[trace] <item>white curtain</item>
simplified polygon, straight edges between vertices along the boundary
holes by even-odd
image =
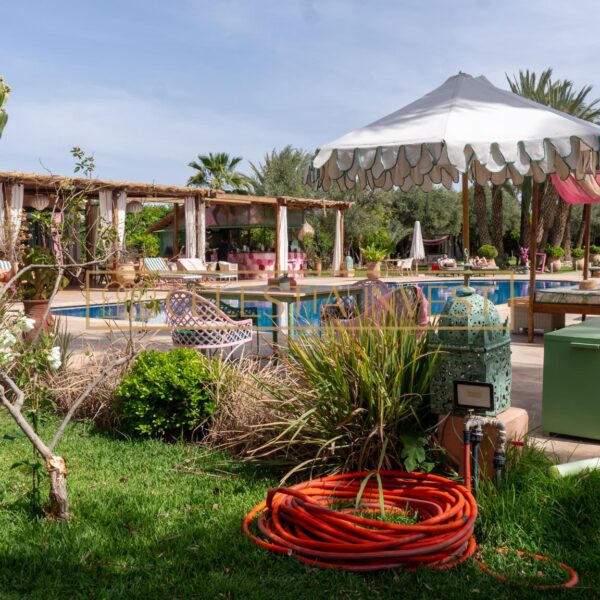
[[[6,253],[12,250],[15,255],[6,258],[10,260],[16,259],[16,253],[14,252],[18,239],[21,223],[24,195],[24,188],[23,184],[12,184],[11,189],[10,197],[7,214],[5,211],[5,202],[2,185],[0,185],[0,248]]]
[[[195,197],[185,197],[185,224],[186,240],[185,242],[186,258],[197,258],[196,243],[196,222]]]
[[[126,212],[127,194],[124,190],[118,193],[116,201],[117,215],[117,230],[119,251],[125,250],[125,232]]]
[[[111,190],[103,190],[99,192],[99,218],[101,229],[112,228],[113,226],[113,215],[112,192]]]
[[[277,254],[279,257],[279,269],[284,272],[287,272],[288,268],[288,231],[287,206],[280,206],[279,210],[280,212],[278,236],[278,241]]]
[[[206,252],[206,213],[205,209],[206,207],[203,199],[199,204],[199,208],[197,216],[197,255],[204,263]]]
[[[341,210],[336,210],[335,234],[333,251],[332,268],[334,274],[339,274],[343,258],[343,247],[342,215]]]

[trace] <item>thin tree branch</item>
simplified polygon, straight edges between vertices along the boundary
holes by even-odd
[[[68,411],[49,445],[50,452],[53,452],[65,431],[71,419],[79,407],[83,402],[100,383],[116,368],[130,361],[136,353],[132,352],[127,355],[114,361],[105,367],[99,376],[87,386],[85,390],[71,406]]]

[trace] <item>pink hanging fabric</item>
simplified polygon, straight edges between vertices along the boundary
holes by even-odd
[[[586,185],[585,188],[576,181],[572,174],[565,180],[561,180],[557,174],[553,173],[551,179],[554,186],[562,199],[569,204],[590,204],[600,202],[600,196],[592,192],[600,182],[600,173],[595,176],[589,175],[585,177],[590,179],[590,185]]]

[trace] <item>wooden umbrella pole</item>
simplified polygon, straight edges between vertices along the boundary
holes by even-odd
[[[529,251],[530,273],[529,299],[528,310],[528,342],[533,344],[534,338],[534,309],[535,293],[536,271],[537,230],[539,206],[539,185],[534,179],[532,182],[532,209],[530,233],[530,246]]]
[[[465,251],[469,251],[470,244],[469,219],[469,209],[468,186],[468,173],[466,172],[462,174],[462,198],[463,220],[463,257],[466,258],[464,254]],[[466,288],[469,284],[470,276],[467,271],[465,271],[464,278],[464,284]]]
[[[589,266],[590,252],[590,244],[591,222],[591,210],[592,208],[591,204],[584,204],[584,252],[585,250],[584,258],[583,279],[586,280],[588,279]]]

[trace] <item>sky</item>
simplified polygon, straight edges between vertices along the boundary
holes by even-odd
[[[184,185],[192,170],[186,165],[199,154],[223,151],[243,157],[242,171],[250,172],[249,161],[260,163],[266,153],[290,144],[308,151],[404,106],[434,88],[459,71],[485,76],[496,85],[507,88],[505,74],[528,68],[539,71],[551,65],[557,77],[572,79],[577,86],[594,85],[592,97],[600,96],[598,53],[600,1],[581,0],[577,3],[551,0],[212,0],[100,0],[31,0],[4,2],[0,46],[0,74],[13,89],[8,104],[9,120],[0,143],[0,171],[14,170],[70,174],[74,170],[70,149],[77,144],[95,157],[98,178]]]

